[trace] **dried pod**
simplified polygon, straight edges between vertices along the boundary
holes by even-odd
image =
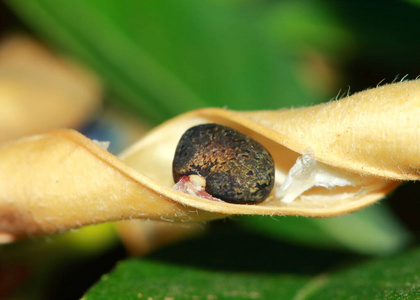
[[[117,158],[74,130],[62,130],[14,141],[0,146],[0,242],[9,241],[32,234],[46,234],[97,223],[135,218],[183,222],[197,222],[241,214],[276,215],[294,215],[312,217],[325,217],[341,215],[363,208],[379,200],[405,180],[420,180],[420,144],[415,142],[420,139],[420,80],[392,84],[361,92],[346,98],[311,107],[269,111],[237,112],[224,109],[203,109],[184,114],[167,122],[156,128]],[[211,200],[174,190],[172,172],[173,154],[183,133],[190,128],[205,123],[215,123],[230,127],[256,140],[269,150],[275,162],[274,195],[258,205],[243,205]]]
[[[98,79],[87,70],[74,63],[58,57],[36,41],[28,37],[17,35],[12,35],[0,40],[0,142],[38,133],[55,128],[77,128],[90,119],[93,113],[99,108],[101,100],[101,85]]]
[[[231,203],[244,204],[253,204],[262,202],[268,197],[274,185],[274,163],[270,154],[261,144],[245,135],[229,127],[216,124],[202,124],[188,129],[182,136],[176,149],[173,164],[173,177],[176,183],[183,177],[195,174],[202,176],[205,180],[205,191],[212,196]]]

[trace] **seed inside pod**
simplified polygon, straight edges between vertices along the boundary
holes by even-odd
[[[274,163],[270,154],[260,143],[229,127],[216,124],[203,124],[188,129],[181,138],[177,146],[173,163],[173,177],[175,182],[182,183],[188,175],[201,175],[205,180],[205,191],[213,197],[232,203],[241,204],[255,204],[264,201],[270,193],[274,184]]]

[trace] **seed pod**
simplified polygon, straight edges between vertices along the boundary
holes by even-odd
[[[194,174],[202,176],[206,180],[205,191],[214,197],[231,203],[242,204],[255,204],[264,201],[270,193],[274,184],[274,162],[268,151],[258,142],[231,128],[216,124],[203,124],[188,129],[181,138],[177,146],[173,163],[173,177],[176,183],[183,177]]]

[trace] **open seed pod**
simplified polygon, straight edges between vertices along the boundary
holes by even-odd
[[[203,109],[184,114],[165,123],[155,129],[117,158],[97,144],[73,130],[62,130],[22,139],[3,146],[0,150],[0,230],[4,242],[23,236],[52,233],[89,224],[135,218],[139,218],[177,222],[197,222],[241,214],[280,215],[294,215],[312,217],[324,217],[340,215],[360,209],[380,199],[404,180],[418,180],[420,176],[420,146],[417,142],[420,137],[420,80],[388,85],[365,91],[343,99],[312,107],[271,111],[237,112],[221,109]],[[183,133],[192,126],[204,123],[216,123],[231,127],[258,141],[268,149],[274,159],[276,170],[276,180],[273,191],[265,201],[257,205],[234,204],[197,197],[173,189],[172,162],[178,141]]]

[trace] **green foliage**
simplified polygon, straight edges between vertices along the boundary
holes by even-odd
[[[292,53],[298,53],[310,50],[318,50],[325,54],[333,56],[340,56],[344,53],[346,54],[352,49],[352,45],[356,38],[345,26],[332,7],[327,6],[324,2],[310,0],[308,1],[277,1],[267,10],[263,20],[263,26],[268,35],[276,42],[278,46],[286,49]]]
[[[415,5],[420,5],[420,1],[418,0],[406,0],[406,1]]]
[[[420,268],[420,248],[403,255],[361,263],[336,271],[320,274],[314,277],[284,273],[280,271],[276,274],[218,272],[141,260],[129,260],[119,264],[115,271],[105,276],[84,296],[83,300],[130,299],[219,299],[297,299],[304,300],[327,299],[381,299],[418,299],[420,295],[420,279],[417,275]]]
[[[407,245],[411,238],[406,229],[402,227],[400,223],[396,221],[392,213],[383,205],[374,205],[363,210],[345,216],[319,219],[315,218],[291,217],[267,217],[255,216],[236,218],[239,222],[251,230],[277,238],[286,239],[295,243],[320,247],[336,249],[345,249],[360,253],[371,255],[388,255],[399,251]]]
[[[177,1],[77,1],[55,0],[25,1],[19,0],[8,2],[26,21],[54,44],[87,63],[99,73],[115,96],[110,99],[131,109],[143,117],[153,121],[161,121],[192,109],[208,106],[227,106],[232,109],[252,110],[261,109],[275,109],[291,104],[307,104],[313,101],[299,84],[293,70],[294,64],[281,49],[274,50],[268,39],[254,22],[249,22],[245,7],[234,2],[202,1],[187,0]]]
[[[210,272],[178,266],[141,261],[131,260],[120,264],[115,272],[103,277],[100,283],[91,290],[83,299],[87,300],[94,299],[138,299],[139,295],[145,298],[150,297],[154,299],[202,299],[251,299],[255,298],[268,299],[274,299],[278,297],[285,299],[289,298],[306,283],[309,279],[290,276],[272,276],[257,274],[252,275]]]

